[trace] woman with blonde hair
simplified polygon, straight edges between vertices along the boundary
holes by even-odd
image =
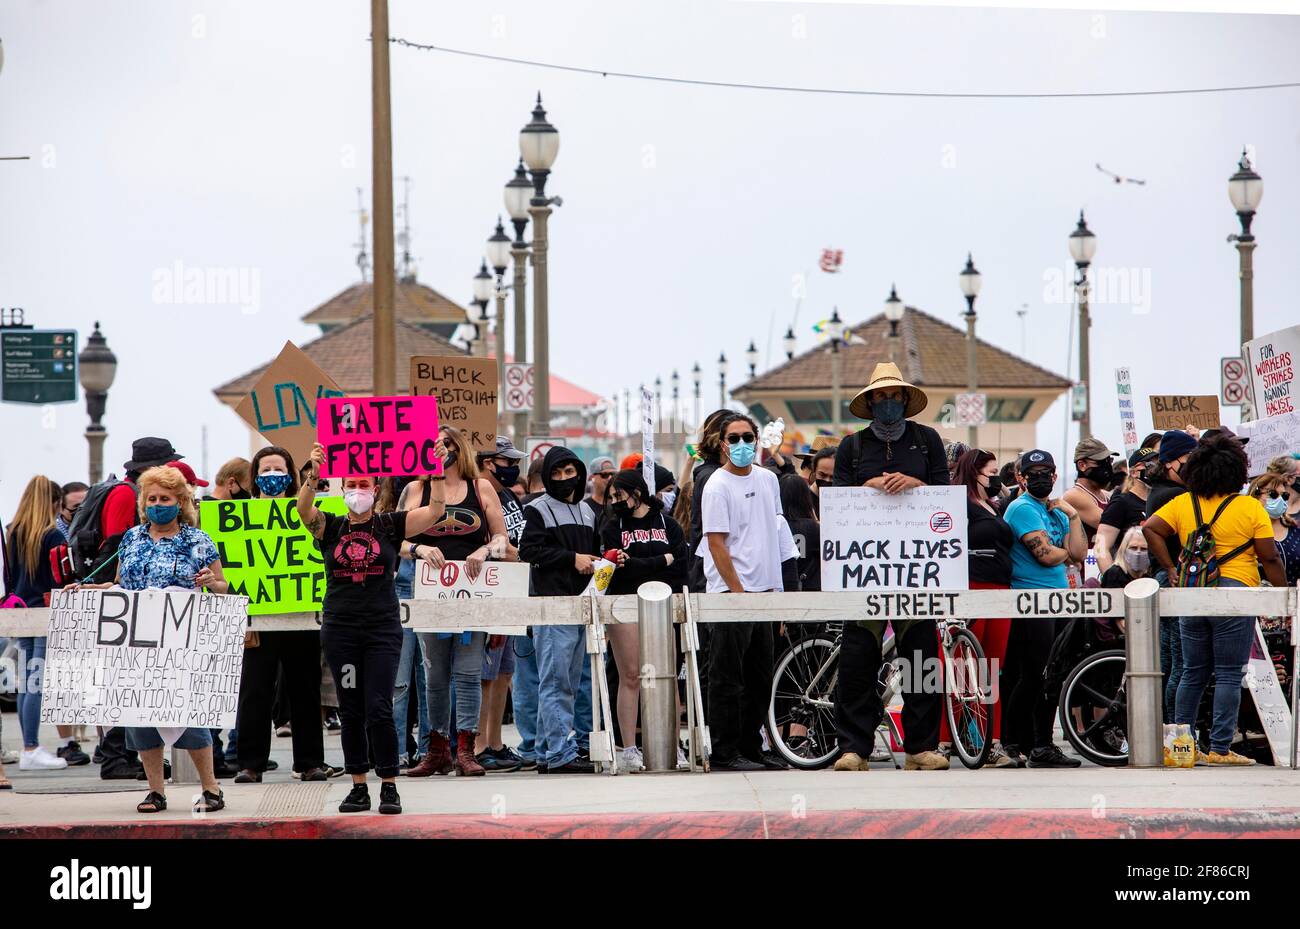
[[[1291,514],[1300,494],[1295,485],[1294,475],[1272,471],[1270,466],[1270,470],[1250,483],[1249,494],[1260,501],[1270,519],[1277,548],[1282,557],[1288,585],[1294,585],[1300,578],[1300,524]]]
[[[1135,579],[1151,576],[1151,562],[1147,542],[1140,525],[1134,525],[1125,531],[1116,550],[1113,564],[1101,576],[1100,583],[1103,588],[1122,588]]]

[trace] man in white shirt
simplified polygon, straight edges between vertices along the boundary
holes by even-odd
[[[704,537],[700,546],[709,593],[782,591],[782,514],[777,476],[765,468],[755,467],[758,429],[752,418],[739,413],[727,416],[719,423],[723,465],[710,479],[702,494],[702,525]],[[773,630],[770,622],[720,622],[710,628],[708,690],[712,747],[711,768],[738,771],[787,768],[775,753],[763,752],[760,731],[764,721],[773,664]]]

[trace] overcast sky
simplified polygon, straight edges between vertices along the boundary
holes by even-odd
[[[1256,224],[1256,333],[1300,323],[1300,90],[1164,97],[1036,100],[905,99],[710,88],[605,78],[393,48],[394,175],[411,175],[413,242],[422,280],[463,304],[517,156],[517,136],[540,89],[562,144],[548,190],[565,198],[551,221],[551,361],[556,372],[604,396],[702,363],[707,409],[716,397],[715,358],[725,350],[735,383],[751,336],[774,362],[794,309],[794,275],[809,275],[797,329],[804,349],[833,304],[850,323],[878,312],[892,280],[905,301],[955,323],[964,307],[955,278],[970,249],[985,279],[978,304],[980,336],[1015,352],[1023,345],[1017,310],[1028,305],[1026,356],[1066,374],[1068,302],[1053,302],[1053,276],[1068,274],[1067,238],[1082,206],[1099,241],[1096,264],[1127,271],[1145,306],[1098,305],[1093,332],[1094,431],[1120,444],[1112,369],[1129,365],[1145,433],[1147,393],[1217,393],[1219,356],[1237,351],[1237,253],[1224,239],[1237,227],[1225,191],[1243,143],[1253,145],[1266,190]],[[95,2],[6,0],[0,8],[0,154],[33,156],[0,164],[0,306],[23,306],[38,327],[89,330],[98,318],[121,364],[108,404],[106,466],[119,472],[134,436],[163,434],[198,466],[202,425],[208,426],[210,468],[248,448],[242,423],[210,390],[271,358],[286,337],[305,343],[317,333],[298,318],[354,281],[355,187],[370,189],[369,5],[360,0]],[[1296,81],[1300,17],[1023,11],[765,2],[391,2],[391,34],[433,44],[578,66],[715,80],[816,87],[967,93],[1109,91]],[[7,513],[35,469],[62,481],[85,477],[85,413],[83,402],[51,408],[0,406],[0,512]],[[159,302],[157,272],[240,268],[256,286],[256,307]],[[1040,423],[1041,444],[1061,448],[1064,408],[1060,403]],[[844,249],[843,273],[832,278],[815,270],[821,247]],[[1147,183],[1115,185],[1094,163]]]

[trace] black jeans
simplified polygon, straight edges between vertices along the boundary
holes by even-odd
[[[101,778],[106,774],[115,773],[118,769],[138,767],[140,763],[136,752],[126,747],[125,728],[121,727],[106,728],[99,745],[103,760],[101,766]]]
[[[240,734],[237,744],[238,768],[265,771],[271,745],[273,708],[278,672],[283,667],[284,689],[290,709],[294,771],[301,773],[320,767],[324,761],[324,753],[320,701],[320,634],[314,631],[285,631],[259,634],[260,645],[245,649],[238,707]]]
[[[321,644],[338,691],[342,743],[346,773],[363,774],[370,770],[372,757],[379,778],[395,778],[399,772],[397,737],[393,717],[393,695],[402,643],[402,627],[394,615],[390,621],[351,623],[325,620],[320,633]],[[239,740],[241,748],[245,737],[241,732]]]
[[[835,705],[835,718],[840,751],[868,758],[874,747],[876,732],[884,713],[878,682],[882,659],[881,644],[872,632],[851,621],[845,624],[838,667],[838,681]],[[902,682],[903,703],[902,720],[905,753],[912,754],[934,750],[938,744],[942,706],[942,677],[930,672],[938,663],[937,627],[932,619],[913,622],[897,639],[897,653],[908,660]],[[939,692],[931,693],[925,685],[937,680]],[[923,685],[922,690],[913,689],[917,682]]]
[[[1053,723],[1058,695],[1046,693],[1044,675],[1049,655],[1056,636],[1057,624],[1055,620],[1024,618],[1012,622],[1008,646],[1008,670],[1014,674],[1014,683],[1004,706],[1004,743],[1015,745],[1024,753],[1052,745]]]
[[[712,758],[729,761],[739,755],[757,759],[761,753],[762,742],[760,730],[765,721],[774,662],[772,625],[767,622],[726,622],[712,625],[709,631],[708,717],[712,746]]]

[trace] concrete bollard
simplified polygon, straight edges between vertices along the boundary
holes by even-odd
[[[188,751],[171,746],[169,750],[172,770],[172,777],[170,783],[177,785],[198,785],[200,781],[197,769]]]
[[[1163,681],[1160,664],[1159,597],[1160,585],[1154,578],[1141,578],[1131,582],[1124,588],[1125,616],[1128,765],[1132,767],[1161,767],[1163,763]]]
[[[652,581],[638,587],[638,627],[640,651],[640,702],[643,756],[646,770],[652,772],[674,771],[676,767],[676,752],[678,744],[678,728],[675,709],[677,675],[671,588],[662,582]],[[623,733],[624,744],[629,744],[630,734]]]

